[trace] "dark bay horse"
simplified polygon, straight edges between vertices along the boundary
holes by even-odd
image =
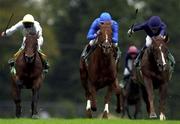
[[[129,110],[129,107],[132,106],[134,107],[134,111],[133,116],[135,120],[138,116],[139,111],[140,113],[141,103],[142,96],[141,91],[141,85],[137,80],[135,76],[136,76],[135,71],[134,64],[132,66],[132,69],[129,79],[126,80],[125,85],[123,89],[123,105],[122,118],[123,116],[124,118],[126,111],[128,116],[131,120],[132,118],[132,117]],[[132,62],[134,63],[134,61]]]
[[[154,102],[154,95],[153,90],[155,89],[159,89],[159,104],[160,120],[164,120],[166,119],[165,112],[165,106],[167,95],[167,93],[168,83],[171,77],[172,72],[170,70],[170,66],[168,58],[168,52],[167,43],[167,39],[163,39],[158,36],[153,38],[152,39],[152,43],[150,47],[146,49],[144,55],[143,55],[140,67],[140,73],[142,76],[143,81],[144,83],[142,89],[143,93],[143,97],[146,103],[146,107],[150,118],[156,118],[157,116],[155,111]]]
[[[38,118],[37,103],[38,103],[39,95],[39,90],[42,84],[43,77],[42,73],[43,69],[42,64],[40,57],[40,56],[37,50],[38,48],[38,43],[37,38],[38,40],[38,36],[37,34],[31,35],[30,34],[26,36],[25,44],[25,48],[24,49],[18,57],[16,61],[16,73],[15,75],[11,75],[12,79],[12,93],[13,99],[15,103],[16,107],[16,117],[20,117],[21,115],[21,90],[22,88],[31,89],[32,91],[32,102],[31,106],[32,114],[32,118]]]
[[[104,104],[105,106],[103,114],[103,118],[108,118],[109,108],[109,102],[113,89],[116,94],[117,98],[117,107],[116,111],[120,113],[121,108],[120,101],[121,97],[120,92],[121,92],[118,81],[117,76],[118,72],[117,71],[117,67],[114,56],[114,48],[112,42],[112,30],[111,23],[109,22],[105,22],[107,23],[100,24],[100,32],[98,36],[96,44],[97,46],[96,48],[89,58],[88,65],[86,65],[84,61],[81,58],[80,63],[80,76],[82,85],[85,90],[85,94],[87,102],[86,111],[88,117],[91,118],[92,114],[91,110],[95,112],[97,108],[96,105],[96,92],[100,89],[106,87],[107,87],[107,95],[106,93]]]

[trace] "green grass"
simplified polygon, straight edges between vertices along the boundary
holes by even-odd
[[[120,119],[111,119],[107,120],[101,119],[40,119],[36,120],[30,119],[0,119],[0,124],[180,124],[180,121],[172,121],[168,120],[164,121],[154,120],[136,120]]]

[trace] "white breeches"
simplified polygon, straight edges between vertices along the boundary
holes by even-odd
[[[152,43],[152,38],[151,37],[147,35],[146,38],[146,45],[145,43],[146,47],[149,47]]]
[[[123,75],[125,76],[130,75],[130,73],[128,69],[126,68],[125,67]]]

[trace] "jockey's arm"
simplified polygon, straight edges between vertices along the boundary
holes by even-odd
[[[117,45],[118,43],[118,35],[119,27],[117,22],[113,21],[112,24],[113,38],[112,36],[113,43]]]
[[[18,23],[14,25],[10,28],[6,30],[5,35],[8,36],[12,35],[13,33],[23,27],[22,21],[19,21]]]
[[[89,32],[88,30],[87,38],[89,41],[95,39],[97,36],[96,32],[100,29],[98,27],[99,23],[98,25],[98,20],[96,20],[98,19],[94,20],[90,27]]]
[[[147,26],[147,21],[145,22],[140,24],[136,24],[133,28],[134,33],[135,32],[140,30],[144,30],[145,26]]]
[[[42,33],[42,29],[39,23],[36,23],[35,26],[37,30],[39,38],[38,36],[38,50],[41,50],[41,46],[43,45],[43,38]]]
[[[160,34],[163,38],[165,36],[167,32],[166,31],[166,27],[167,27],[163,22],[161,25],[161,29]]]

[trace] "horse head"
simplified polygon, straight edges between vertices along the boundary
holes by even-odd
[[[25,62],[30,63],[34,62],[35,60],[36,53],[38,48],[38,39],[37,41],[38,37],[38,34],[28,34],[27,33],[26,38],[24,42],[25,46],[24,50],[24,54]]]
[[[108,54],[111,53],[112,49],[112,29],[111,22],[103,22],[105,23],[101,23],[100,26],[98,41],[97,43],[98,45],[102,50],[104,54]]]
[[[162,37],[156,36],[158,37],[154,37],[153,36],[152,41],[153,39],[152,44],[150,48],[152,53],[154,57],[154,59],[156,63],[159,70],[159,71],[163,71],[167,69],[168,62],[167,57],[168,59],[168,51],[166,39],[160,38]]]

